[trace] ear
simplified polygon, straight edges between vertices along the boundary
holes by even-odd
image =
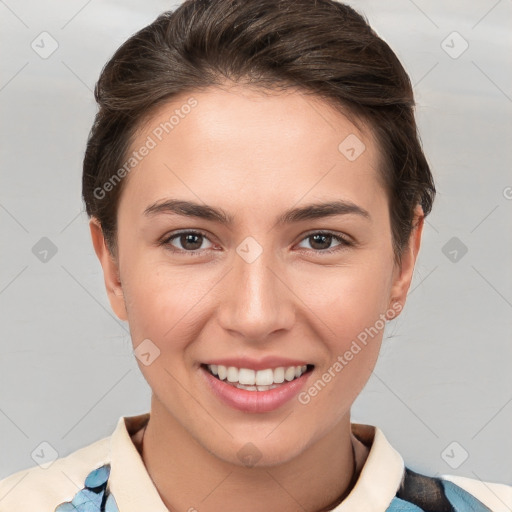
[[[92,217],[89,224],[92,240],[95,252],[99,260],[103,270],[105,286],[111,307],[115,314],[122,320],[127,321],[127,314],[125,301],[120,279],[118,263],[108,248],[104,237],[100,222],[97,218]]]
[[[404,249],[402,255],[401,262],[396,264],[391,293],[391,302],[390,306],[397,314],[401,311],[405,304],[409,288],[412,281],[414,268],[421,244],[421,239],[424,222],[424,214],[421,206],[419,205],[415,208],[413,222],[413,228],[410,235],[408,244]]]

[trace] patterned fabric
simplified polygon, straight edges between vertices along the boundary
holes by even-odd
[[[406,467],[401,485],[391,503],[385,512],[492,512],[491,510],[462,488],[449,481],[418,474]],[[89,473],[85,480],[85,488],[76,493],[72,501],[63,503],[56,508],[54,512],[119,512],[116,502],[108,487],[108,480],[110,473],[110,464],[105,464]]]
[[[84,483],[85,487],[82,490],[78,491],[70,502],[65,502],[57,506],[54,512],[120,512],[113,496],[108,489],[108,480],[110,473],[110,464],[106,464],[88,473]]]
[[[490,509],[462,488],[447,480],[418,474],[406,467],[401,485],[386,512],[492,512]]]

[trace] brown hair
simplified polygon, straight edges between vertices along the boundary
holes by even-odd
[[[186,0],[174,11],[163,12],[155,21],[132,36],[118,49],[103,69],[95,88],[95,96],[99,109],[88,139],[83,165],[82,192],[88,215],[98,218],[111,253],[116,254],[116,226],[117,210],[123,182],[105,189],[123,164],[137,130],[154,109],[177,95],[224,84],[227,80],[267,89],[297,88],[316,95],[342,111],[354,115],[372,128],[383,157],[382,175],[389,199],[394,252],[398,259],[410,236],[416,205],[421,205],[426,216],[430,211],[435,194],[433,179],[419,140],[414,115],[414,95],[409,77],[391,48],[376,35],[364,18],[350,7],[332,0]]]

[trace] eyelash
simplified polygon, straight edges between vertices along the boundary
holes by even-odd
[[[316,235],[326,235],[331,237],[334,240],[340,243],[332,248],[323,250],[317,249],[306,249],[306,253],[312,251],[317,254],[325,255],[329,255],[344,249],[345,248],[355,245],[354,243],[344,236],[327,231],[314,231],[307,234],[301,239],[299,243]],[[210,241],[207,234],[205,232],[194,230],[183,231],[178,232],[164,238],[159,244],[176,253],[184,253],[190,256],[200,256],[204,250],[191,250],[177,249],[170,244],[171,241],[181,236],[190,234],[203,236],[205,238]]]

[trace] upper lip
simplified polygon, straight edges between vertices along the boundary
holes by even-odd
[[[272,368],[309,365],[303,360],[286,358],[275,356],[268,356],[258,359],[254,359],[239,357],[213,359],[203,363],[206,365],[222,365],[228,367],[232,366],[238,368],[244,368],[256,370],[262,370]]]

